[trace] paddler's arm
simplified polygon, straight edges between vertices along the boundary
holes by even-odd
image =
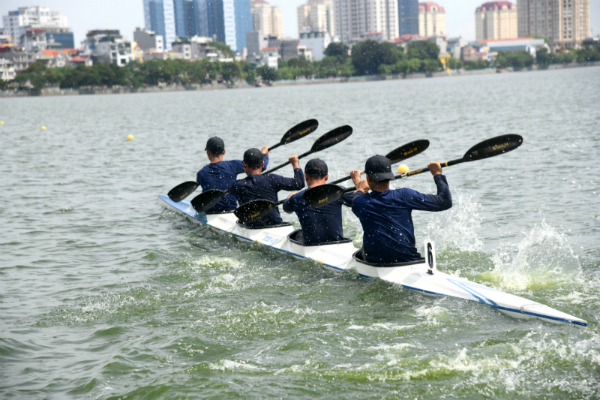
[[[283,210],[287,213],[289,214],[294,212],[294,208],[295,200],[294,195],[297,193],[293,192],[288,195],[288,198],[284,201],[283,206]]]
[[[268,152],[269,148],[265,146],[261,149],[261,153],[263,154],[262,158],[263,158],[264,165],[262,171],[265,171],[267,168],[269,161],[269,157]]]
[[[352,204],[355,198],[363,194],[367,193],[370,189],[366,180],[360,180],[362,171],[358,170],[353,170],[350,174],[352,180],[355,185],[357,190],[353,192],[350,192],[341,197],[339,201],[344,205],[350,207]]]
[[[412,209],[427,211],[443,211],[452,207],[452,198],[446,178],[442,173],[442,168],[440,162],[433,162],[428,165],[430,171],[434,178],[437,188],[437,195],[422,194],[410,189],[404,189],[404,191],[408,191],[408,195],[404,199]]]
[[[274,174],[267,175],[271,181],[275,185],[274,188],[278,191],[283,190],[290,191],[299,190],[303,188],[305,184],[305,180],[303,171],[300,167],[299,160],[297,155],[294,155],[289,158],[290,163],[294,169],[294,178],[286,178],[282,176]]]

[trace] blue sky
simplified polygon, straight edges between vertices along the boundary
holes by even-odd
[[[69,23],[75,34],[76,45],[78,45],[84,37],[87,31],[93,29],[120,29],[124,35],[131,39],[136,26],[143,26],[143,11],[142,0],[42,0],[35,2],[24,0],[0,0],[0,15],[6,15],[8,11],[17,9],[19,7],[39,5],[46,6],[59,11],[68,18]],[[446,8],[447,27],[448,35],[453,36],[461,35],[468,39],[475,39],[474,18],[474,9],[486,0],[438,0],[438,4]],[[282,8],[284,23],[284,34],[288,37],[297,37],[296,7],[306,2],[305,0],[268,0],[272,5],[276,5]],[[591,27],[595,36],[600,35],[600,0],[590,0]]]

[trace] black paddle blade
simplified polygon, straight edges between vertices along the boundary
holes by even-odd
[[[198,188],[198,183],[192,181],[188,181],[178,185],[169,191],[168,196],[173,202],[180,202],[194,192]]]
[[[192,206],[196,211],[201,213],[205,212],[214,206],[225,196],[225,192],[217,189],[213,189],[204,192],[195,197],[191,202]]]
[[[352,134],[353,130],[349,125],[345,125],[334,129],[325,134],[318,139],[313,145],[311,149],[312,153],[324,150],[346,139]]]
[[[283,145],[290,143],[304,137],[317,130],[319,124],[316,119],[310,119],[299,124],[295,126],[286,132],[282,138],[280,143]]]
[[[513,150],[519,147],[523,142],[523,137],[516,134],[506,134],[486,140],[474,146],[465,153],[463,160],[468,161],[474,161],[499,155]]]
[[[331,184],[326,184],[311,188],[311,189],[304,192],[303,197],[307,204],[314,208],[321,208],[338,200],[344,195],[344,191],[345,189],[337,185]]]
[[[234,213],[239,220],[243,223],[249,222],[270,213],[273,209],[277,207],[277,204],[268,200],[260,199],[253,201],[249,202],[237,208]]]
[[[416,140],[399,147],[386,155],[386,156],[390,161],[391,165],[397,163],[421,153],[426,150],[429,146],[430,142],[427,140]]]

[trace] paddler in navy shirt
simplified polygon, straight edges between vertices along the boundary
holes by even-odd
[[[372,191],[355,199],[353,203],[352,210],[359,219],[362,225],[364,233],[363,240],[363,249],[365,258],[367,262],[386,264],[415,261],[422,259],[415,246],[414,228],[411,214],[412,210],[433,211],[443,211],[452,207],[452,200],[446,177],[442,175],[442,169],[439,162],[433,162],[428,165],[437,187],[437,195],[423,194],[411,189],[405,188],[393,190],[389,190],[389,182],[394,179],[390,162],[386,157],[378,155],[368,159],[365,168],[368,184]]]
[[[316,209],[308,205],[302,197],[304,191],[296,193],[291,193],[283,204],[283,209],[288,213],[296,212],[302,228],[302,236],[298,235],[295,239],[302,242],[306,245],[335,242],[344,240],[342,222],[342,205],[351,206],[354,199],[369,190],[366,180],[360,180],[361,171],[352,171],[351,176],[354,183],[357,188],[355,192],[348,193],[335,202],[319,209]],[[305,171],[305,177],[308,187],[311,188],[325,184],[329,177],[327,164],[323,161],[319,159],[313,159],[306,164]]]
[[[202,187],[203,191],[214,189],[225,191],[237,180],[237,175],[245,172],[242,160],[223,161],[223,158],[226,152],[223,140],[218,137],[212,137],[207,142],[205,150],[210,162],[197,173],[197,183]],[[236,198],[228,193],[222,200],[206,212],[209,213],[216,213],[235,210],[237,206]],[[263,147],[261,152],[265,170],[268,164],[268,147]]]
[[[265,199],[274,202],[278,201],[277,193],[283,190],[290,191],[303,189],[305,183],[303,174],[300,168],[298,156],[294,155],[288,159],[294,170],[294,178],[287,178],[275,174],[261,175],[264,164],[261,151],[255,148],[251,148],[244,153],[243,163],[247,178],[236,181],[229,189],[229,193],[235,196],[241,205],[254,200]],[[251,222],[246,223],[247,227],[258,228],[283,224],[278,208],[275,208],[272,212]]]

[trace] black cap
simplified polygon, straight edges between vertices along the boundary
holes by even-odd
[[[205,150],[209,150],[212,154],[216,156],[220,155],[224,152],[225,146],[224,147],[224,142],[221,138],[217,137],[211,137],[207,142]]]
[[[252,148],[247,150],[244,154],[243,160],[249,168],[260,168],[262,164],[263,158],[263,156],[260,150],[256,148]]]
[[[365,165],[365,173],[369,175],[371,178],[377,182],[380,182],[386,180],[394,180],[394,176],[391,170],[391,164],[388,158],[380,155],[376,155],[369,158]]]
[[[323,161],[319,159],[313,159],[308,161],[305,167],[305,173],[311,176],[316,176],[323,177],[328,174],[328,169],[327,164]]]

